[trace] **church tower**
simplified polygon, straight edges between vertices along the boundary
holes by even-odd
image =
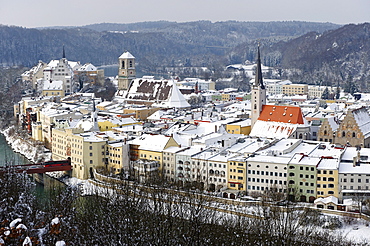
[[[118,82],[118,89],[121,90],[127,90],[132,80],[135,79],[136,75],[135,64],[135,58],[133,55],[126,51],[119,57],[119,61]]]
[[[259,117],[262,110],[263,105],[267,104],[266,103],[266,91],[265,87],[263,83],[262,72],[260,54],[260,50],[258,45],[258,50],[257,65],[254,84],[253,84],[251,92],[251,128],[252,128]]]

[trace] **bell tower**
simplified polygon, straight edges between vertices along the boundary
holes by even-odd
[[[252,129],[259,117],[263,107],[266,103],[266,91],[265,87],[263,83],[262,72],[260,54],[260,50],[258,45],[258,50],[257,65],[254,84],[253,84],[251,92],[251,127]]]
[[[132,80],[136,78],[135,59],[133,55],[126,51],[119,58],[118,85],[118,89],[121,90],[127,90]]]

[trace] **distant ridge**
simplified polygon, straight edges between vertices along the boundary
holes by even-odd
[[[248,22],[228,21],[220,22],[200,21],[179,23],[166,21],[156,21],[125,24],[109,23],[103,23],[88,25],[81,27],[52,27],[33,29],[11,26],[0,25],[0,66],[7,66],[21,65],[31,67],[40,60],[47,61],[61,58],[64,43],[68,59],[83,63],[90,62],[97,66],[115,64],[122,51],[128,50],[137,58],[138,68],[144,73],[161,72],[163,67],[186,66],[184,67],[201,66],[219,70],[229,64],[236,64],[255,60],[257,42],[261,42],[261,56],[264,65],[277,67],[281,68],[282,77],[297,82],[334,85],[351,86],[355,85],[357,90],[366,91],[370,88],[369,65],[370,44],[369,23],[340,26],[335,24],[292,21],[270,22]],[[350,80],[352,85],[347,84]]]

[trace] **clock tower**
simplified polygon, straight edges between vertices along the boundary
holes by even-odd
[[[118,80],[118,89],[121,90],[127,90],[132,80],[136,78],[135,62],[135,58],[133,55],[126,51],[119,58]]]

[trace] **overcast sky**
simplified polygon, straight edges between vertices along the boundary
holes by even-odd
[[[202,20],[219,21],[233,20],[242,21],[289,21],[293,20],[302,21],[329,22],[341,24],[370,22],[370,0],[244,0],[126,0],[63,0],[59,1],[47,0],[0,0],[0,24],[28,27],[61,26],[78,26],[97,23],[127,23],[164,20],[181,22]]]

